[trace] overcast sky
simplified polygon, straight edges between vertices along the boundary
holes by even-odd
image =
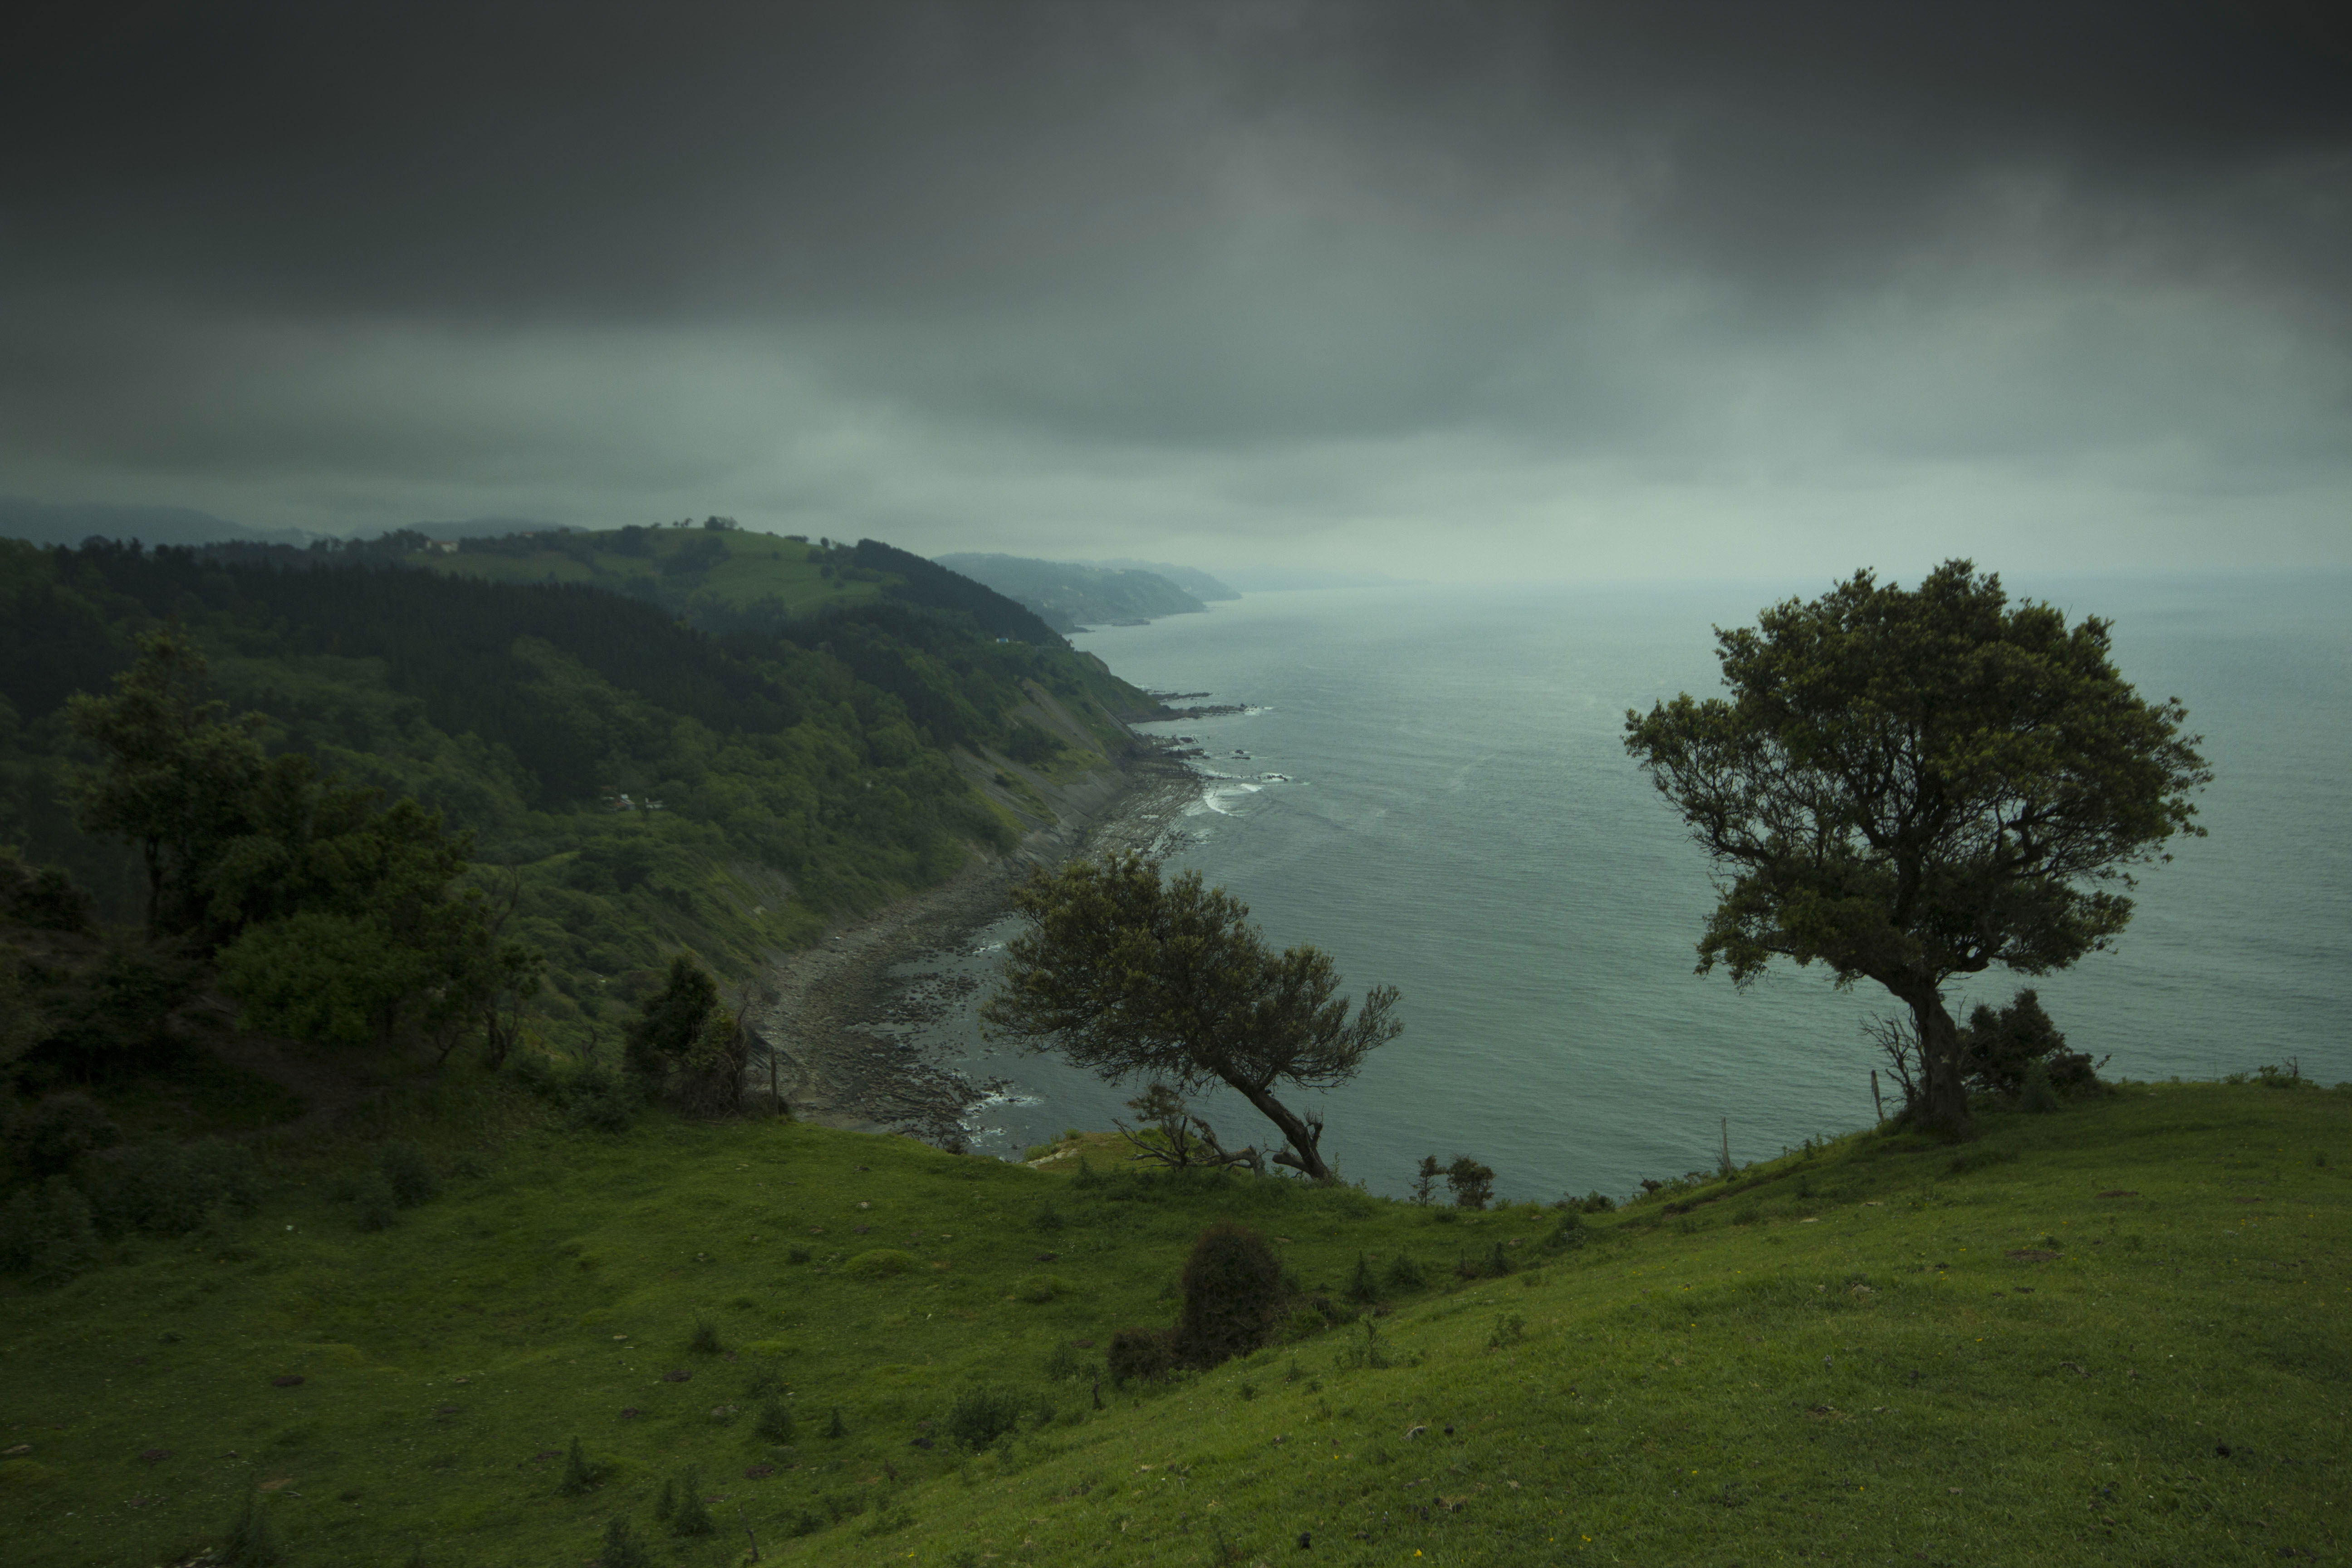
[[[2003,571],[2352,564],[2352,52],[2321,0],[2234,5],[1297,4],[595,5],[81,4],[0,22],[0,491],[40,500],[191,505],[248,523],[341,531],[488,514],[605,526],[721,511],[773,531],[886,538],[908,548],[1171,559],[1217,570],[1310,565],[1445,578],[1895,572],[1960,552]]]

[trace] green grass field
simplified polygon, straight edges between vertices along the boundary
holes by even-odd
[[[783,1122],[704,1126],[650,1119],[617,1138],[533,1128],[488,1084],[472,1092],[478,1148],[438,1150],[443,1194],[371,1235],[330,1194],[337,1151],[320,1148],[257,1214],[190,1242],[146,1242],[68,1285],[0,1293],[0,1531],[12,1564],[149,1564],[187,1562],[258,1491],[289,1564],[584,1564],[624,1515],[660,1563],[717,1564],[762,1561],[858,1563],[2217,1563],[2337,1559],[2346,1548],[2352,1407],[2352,1093],[2251,1085],[2140,1085],[2049,1116],[1994,1112],[1964,1147],[1865,1133],[1584,1220],[1581,1245],[1555,1249],[1559,1213],[1530,1205],[1465,1215],[1273,1180],[1139,1178],[1096,1153],[1033,1169]],[[1220,1216],[1264,1229],[1305,1289],[1341,1293],[1361,1257],[1381,1275],[1410,1253],[1431,1283],[1390,1294],[1370,1323],[1326,1329],[1170,1386],[1115,1389],[1094,1375],[1113,1329],[1173,1319],[1172,1282],[1192,1236]],[[957,1446],[950,1411],[976,1383],[1017,1401],[1019,1428],[976,1452]],[[655,1516],[657,1496],[692,1467],[718,1532],[681,1539]],[[581,1496],[560,1490],[573,1437],[602,1476]],[[792,1411],[791,1442],[756,1430],[768,1396]],[[1509,1274],[1464,1281],[1454,1265],[1501,1254]]]

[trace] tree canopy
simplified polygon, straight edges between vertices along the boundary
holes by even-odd
[[[1189,1090],[1223,1081],[1274,1123],[1286,1142],[1272,1159],[1321,1181],[1333,1175],[1319,1149],[1321,1123],[1291,1111],[1272,1091],[1279,1084],[1322,1089],[1353,1078],[1368,1053],[1395,1037],[1402,1026],[1391,1016],[1399,993],[1388,985],[1370,988],[1359,1008],[1337,994],[1339,981],[1329,955],[1303,943],[1275,953],[1248,918],[1247,906],[1191,871],[1169,880],[1156,858],[1130,853],[1038,871],[1013,892],[1014,908],[1031,923],[1009,943],[1003,986],[983,1004],[982,1017],[991,1032],[1061,1054],[1112,1080],[1145,1075]]]
[[[1626,743],[1717,866],[1720,899],[1698,946],[1701,973],[1723,963],[1743,985],[1778,957],[1829,965],[1840,985],[1873,979],[1909,1006],[1917,1025],[1927,1078],[1920,1114],[1929,1125],[1954,1131],[1968,1118],[1955,1026],[1942,997],[1947,981],[1998,963],[2024,974],[2044,974],[2109,946],[2131,918],[2131,868],[2161,859],[2175,835],[2202,836],[2189,796],[2210,777],[2179,700],[2144,701],[2112,664],[2108,621],[2087,616],[2070,627],[2060,609],[2030,600],[2011,605],[1997,577],[1958,559],[1937,567],[1912,592],[1860,573],[1814,601],[1790,600],[1762,612],[1757,627],[1716,632],[1727,698],[1675,700],[1626,714]]]

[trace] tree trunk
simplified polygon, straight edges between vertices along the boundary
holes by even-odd
[[[1319,1154],[1319,1129],[1313,1129],[1264,1089],[1229,1079],[1225,1080],[1282,1131],[1288,1146],[1271,1156],[1276,1163],[1297,1169],[1317,1182],[1330,1182],[1334,1177]]]
[[[1963,1083],[1957,1026],[1945,1006],[1939,989],[1925,984],[1904,997],[1913,1010],[1917,1031],[1924,1080],[1916,1121],[1927,1131],[1949,1136],[1967,1132],[1970,1124],[1966,1089]]]

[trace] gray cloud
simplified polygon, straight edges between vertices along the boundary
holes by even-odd
[[[262,523],[363,527],[474,510],[608,522],[699,510],[914,545],[1381,562],[1445,529],[1448,570],[1675,571],[1697,538],[1707,558],[1838,567],[1967,535],[2073,559],[2346,561],[2340,520],[2352,491],[2352,67],[2296,5],[1865,6],[1284,5],[57,6],[0,37],[0,488],[50,497],[189,503]]]

